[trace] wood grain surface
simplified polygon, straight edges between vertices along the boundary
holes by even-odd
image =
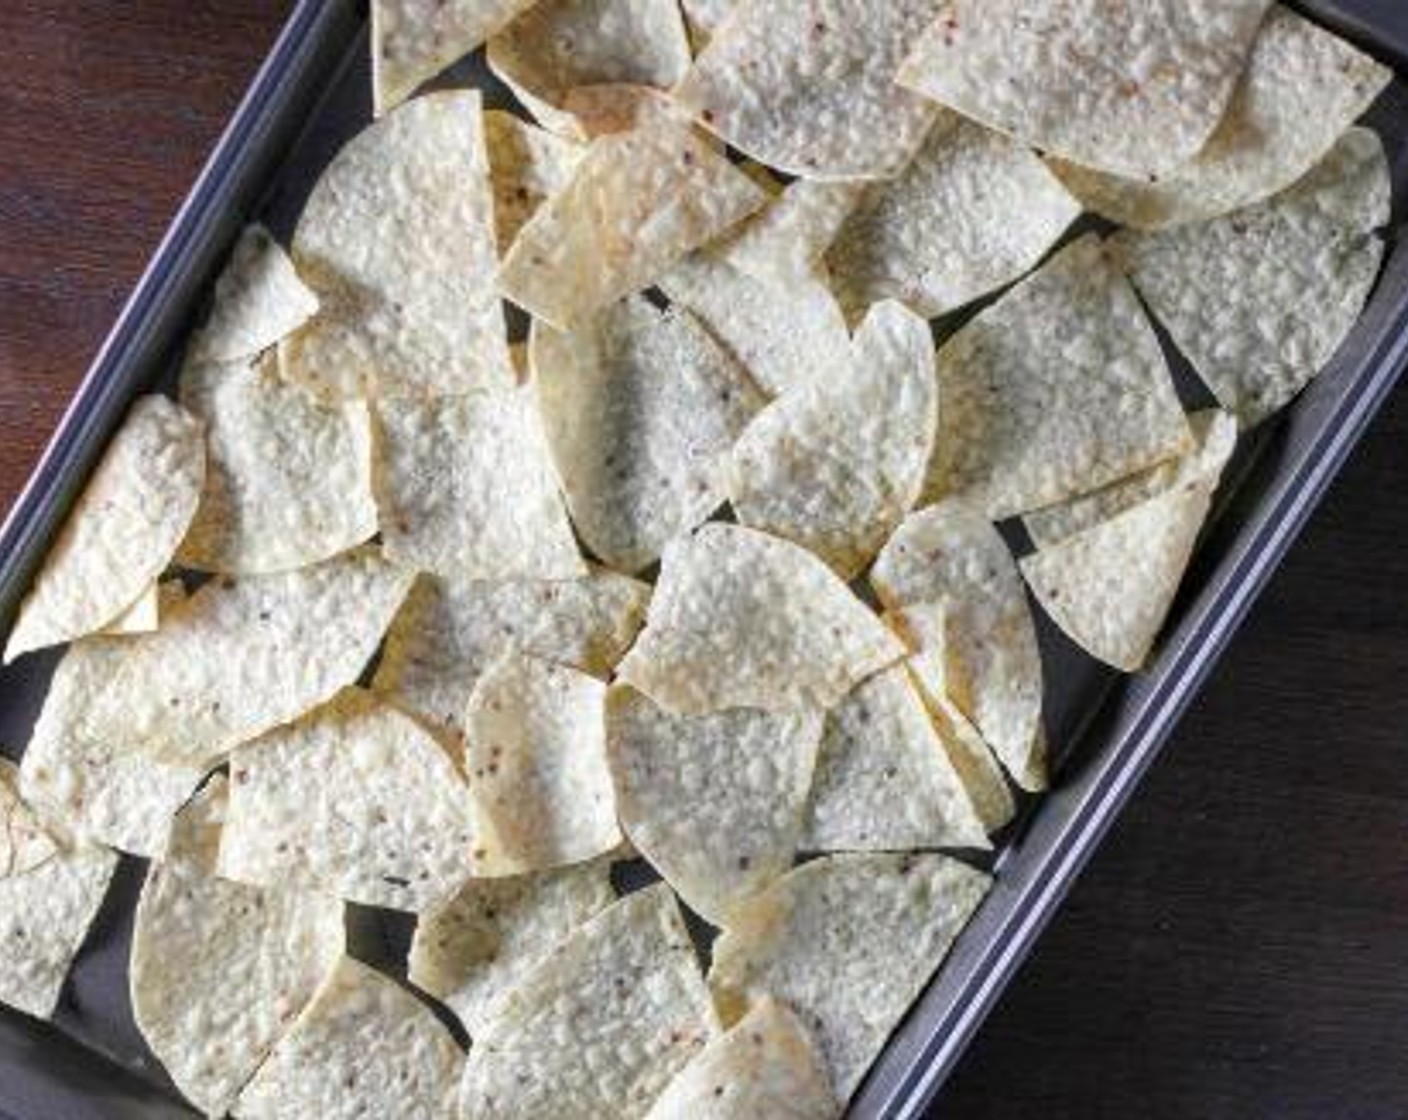
[[[1403,1120],[1408,1117],[1408,467],[1408,396],[1401,392],[1387,409],[1133,803],[953,1079],[933,1116],[956,1120],[1164,1120]],[[8,0],[0,6],[0,492],[0,509],[9,507],[79,379],[289,7],[283,0]]]

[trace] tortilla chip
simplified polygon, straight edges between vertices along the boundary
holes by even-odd
[[[775,0],[739,4],[719,27],[674,95],[726,142],[760,162],[796,176],[821,180],[886,178],[898,173],[917,148],[936,111],[930,103],[893,83],[894,73],[910,44],[932,18],[936,0],[893,0],[886,4],[857,4],[848,0]]]
[[[735,1027],[708,1045],[670,1084],[646,1117],[650,1120],[827,1120],[841,1115],[812,1044],[800,1023],[785,1007],[765,996]]]
[[[494,193],[494,212],[497,240],[501,252],[505,251],[545,199],[556,193],[568,182],[583,150],[580,146],[522,120],[513,114],[502,110],[489,110],[484,113],[485,137]]]
[[[600,137],[589,146],[567,186],[542,206],[520,233],[504,261],[499,280],[503,293],[524,309],[560,330],[571,330],[614,301],[650,285],[690,250],[715,238],[765,203],[767,195],[687,124],[663,115],[631,130]]]
[[[1237,427],[1234,417],[1218,409],[1209,409],[1190,415],[1189,420],[1195,441],[1195,447],[1185,455],[1084,496],[1028,514],[1022,519],[1028,534],[1037,548],[1045,548],[1108,519],[1148,499],[1188,483],[1219,476],[1236,447]]]
[[[1153,233],[1124,233],[1115,242],[1141,295],[1221,403],[1236,414],[1244,427],[1256,424],[1287,404],[1329,361],[1357,321],[1379,273],[1385,245],[1374,233],[1390,220],[1391,183],[1382,143],[1374,132],[1356,127],[1345,134],[1315,170],[1292,188],[1259,205],[1211,221]]]
[[[288,376],[334,396],[423,396],[511,386],[513,379],[502,308],[495,281],[498,264],[490,173],[478,91],[450,91],[420,96],[353,137],[322,174],[305,205],[293,240],[293,257],[299,271],[321,299],[322,312],[283,344]]]
[[[785,285],[759,281],[710,251],[689,256],[658,281],[670,300],[689,309],[746,370],[757,385],[774,396],[798,386],[846,377],[851,340],[844,318],[832,292],[823,280],[814,276]]]
[[[62,838],[25,808],[17,792],[17,771],[8,759],[0,758],[0,835],[9,835],[12,846],[8,873],[0,874],[0,946],[0,1002],[37,1018],[49,1018],[56,1007],[65,979],[104,897],[118,857],[106,849]]]
[[[374,110],[379,117],[412,95],[417,87],[478,47],[533,4],[536,0],[371,0],[371,51]]]
[[[381,401],[376,408],[377,456],[373,480],[387,556],[400,564],[454,579],[552,580],[576,578],[586,573],[559,494],[540,420],[527,389],[424,400]]]
[[[1206,220],[1264,200],[1295,183],[1318,163],[1356,118],[1366,111],[1392,78],[1392,71],[1329,32],[1280,5],[1273,5],[1254,43],[1249,62],[1221,124],[1206,145],[1192,160],[1154,180],[1142,181],[1111,176],[1059,160],[1051,160],[1053,169],[1085,206],[1122,225],[1148,230]]]
[[[608,750],[622,825],[635,847],[696,912],[718,925],[738,902],[760,891],[792,866],[821,736],[822,718],[818,712],[777,713],[742,708],[700,716],[672,716],[629,688],[615,688],[607,705]]]
[[[231,797],[219,859],[221,876],[258,886],[296,887],[372,906],[418,912],[449,899],[469,876],[474,834],[466,786],[447,750],[409,717],[365,691],[351,687],[320,708],[235,750],[231,756]]]
[[[676,0],[540,0],[488,43],[487,57],[490,68],[545,127],[572,138],[586,138],[564,108],[567,95],[576,88],[610,84],[669,89],[677,83],[689,67],[691,56],[684,24]]]
[[[494,1018],[496,1003],[531,974],[570,933],[608,907],[617,897],[610,881],[611,857],[605,857],[591,862],[545,872],[507,878],[470,880],[453,900],[420,916],[410,951],[409,975],[412,982],[450,1007],[472,1035],[479,1036]]]
[[[366,1120],[370,1117],[396,1117],[408,1120],[444,1120],[455,1115],[456,1084],[464,1064],[462,1051],[431,1010],[392,980],[352,958],[344,957],[241,1095],[235,1113],[243,1120]]]
[[[377,532],[377,514],[371,491],[371,437],[368,410],[362,401],[326,402],[297,385],[279,380],[273,359],[254,365],[205,363],[185,366],[181,380],[182,403],[206,425],[208,460],[202,499],[177,556],[184,565],[202,571],[248,574],[282,571],[319,562],[367,540]]]
[[[150,867],[136,910],[129,975],[133,1012],[143,1038],[186,1098],[207,1116],[223,1117],[285,1029],[311,997],[344,949],[342,904],[286,890],[263,891],[214,877],[226,798],[226,779],[217,776],[178,817],[168,859]]]
[[[895,302],[873,307],[858,331],[851,348],[851,369],[846,377],[815,381],[781,397],[751,423],[733,448],[728,480],[729,496],[738,521],[806,546],[848,580],[860,572],[919,498],[933,449],[939,411],[932,339],[928,324]]]
[[[604,684],[584,673],[516,652],[508,654],[479,677],[465,715],[465,764],[477,822],[473,870],[479,876],[515,875],[583,861],[613,850],[621,841],[605,747]]]
[[[712,523],[667,547],[645,630],[619,668],[618,676],[667,710],[685,714],[702,714],[728,708],[747,707],[778,711],[830,708],[860,680],[904,656],[903,645],[822,561],[796,545],[740,526]]]
[[[658,885],[627,896],[572,933],[567,940],[500,1003],[496,1014],[475,1042],[464,1074],[459,1115],[493,1120],[610,1116],[622,1120],[641,1118],[675,1074],[703,1048],[718,1029],[716,1016],[673,896],[665,886]]]
[[[889,668],[859,685],[827,718],[800,847],[808,851],[899,851],[925,849],[989,847],[985,828],[904,666]]]
[[[1112,4],[1105,0],[1070,0],[1033,6],[1028,0],[950,0],[930,8],[935,17],[899,70],[898,82],[1024,143],[1083,165],[1133,177],[1161,175],[1192,159],[1220,122],[1270,0],[1224,0],[1218,3],[1194,3],[1189,0],[1151,0],[1138,4]]]
[[[732,235],[723,251],[730,266],[759,281],[784,288],[814,283],[826,273],[823,257],[868,187],[860,182],[828,182],[797,178],[769,205]]]
[[[1042,668],[1035,630],[1016,564],[996,528],[964,503],[950,500],[918,511],[901,525],[875,563],[869,579],[887,610],[917,612],[907,619],[912,627],[929,604],[943,607],[939,633],[906,632],[912,647],[919,652],[940,644],[946,650],[947,691],[1023,788],[1040,791],[1047,780],[1035,752],[1041,726]]]
[[[739,1021],[749,1006],[767,994],[788,1004],[811,1032],[837,1099],[847,1101],[894,1028],[935,971],[991,884],[988,876],[941,855],[851,854],[825,857],[797,868],[737,911],[715,946],[709,981],[726,1025]]]
[[[1182,453],[1191,446],[1191,436],[1156,336],[1133,291],[1094,234],[1069,244],[1037,271],[975,317],[941,348],[938,355],[941,417],[927,493],[930,498],[959,496],[993,520],[999,520],[1081,494]]]
[[[574,88],[567,93],[563,101],[563,110],[552,118],[561,122],[557,127],[567,135],[586,140],[616,133],[625,132],[662,120],[684,123],[689,120],[665,91],[653,87],[620,83],[605,83]],[[739,171],[748,172],[747,164],[739,164]]]
[[[251,359],[299,328],[319,311],[317,296],[301,282],[290,258],[262,225],[247,226],[233,249],[224,270],[216,282],[210,316],[191,344],[191,359],[203,362],[233,362]]]
[[[765,401],[744,372],[686,311],[659,311],[641,296],[615,304],[576,332],[560,333],[542,323],[534,324],[530,352],[537,402],[571,517],[586,547],[615,569],[633,573],[655,561],[668,540],[701,524],[723,501],[727,457],[733,443]]]
[[[1021,560],[1021,571],[1043,608],[1070,638],[1096,658],[1126,672],[1135,672],[1144,665],[1172,604],[1209,509],[1218,478],[1217,473],[1179,485]]]
[[[826,264],[843,308],[852,320],[860,319],[871,304],[897,298],[925,319],[941,316],[1012,282],[1036,266],[1080,213],[1080,207],[1031,150],[947,112],[935,124],[916,156],[895,179],[869,187],[842,226],[826,254]]]
[[[100,635],[116,635],[148,633],[157,629],[159,624],[158,584],[154,582],[147,586],[134,602],[124,609],[122,613],[96,633]]]
[[[153,395],[138,398],[115,434],[68,516],[22,604],[3,654],[6,663],[29,651],[66,642],[100,630],[123,614],[167,567],[197,507],[205,466],[205,452],[200,423],[165,397]]]

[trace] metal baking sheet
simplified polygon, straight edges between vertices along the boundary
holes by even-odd
[[[1386,267],[1364,317],[1330,367],[1286,414],[1245,441],[1229,471],[1209,530],[1192,565],[1156,661],[1147,673],[1129,679],[1104,670],[1077,651],[1038,613],[1047,677],[1047,712],[1056,767],[1055,788],[1045,798],[1029,799],[995,851],[998,883],[939,974],[906,1018],[851,1105],[851,1117],[919,1118],[1118,813],[1402,371],[1408,356],[1408,252],[1400,238],[1408,195],[1408,87],[1400,81],[1387,93],[1369,121],[1386,139],[1394,167],[1395,212]],[[0,531],[0,623],[7,623],[30,575],[127,403],[140,391],[169,384],[174,356],[226,251],[245,222],[257,216],[285,239],[320,168],[371,117],[364,6],[352,0],[301,0],[85,379],[43,460]],[[115,1120],[190,1116],[132,1025],[125,974],[132,908],[143,871],[142,861],[127,858],[67,986],[53,1024],[41,1024],[0,1007],[0,1118],[7,1120]],[[1408,7],[1399,0],[1310,0],[1295,5],[1408,73]],[[58,655],[49,653],[0,670],[0,744],[17,751],[25,742]],[[351,929],[356,953],[394,969],[410,932],[407,922],[356,910]],[[491,102],[509,96],[471,62],[450,73],[442,84],[487,83]],[[1191,406],[1207,398],[1186,367],[1179,370],[1180,389]]]

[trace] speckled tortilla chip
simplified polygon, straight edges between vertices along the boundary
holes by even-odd
[[[615,849],[621,841],[605,750],[604,683],[576,670],[512,651],[481,675],[465,711],[465,765],[477,824],[473,866],[476,876],[514,875],[584,861]]]
[[[25,809],[16,789],[17,774],[13,763],[0,757],[0,786],[6,791],[0,801],[0,832],[15,836],[27,834],[11,858],[9,871],[0,875],[0,946],[0,1002],[37,1018],[48,1018],[56,1008],[63,984],[101,904],[118,861],[110,850],[59,836]],[[52,845],[54,850],[39,859],[41,848]],[[48,836],[32,834],[41,827]]]
[[[209,766],[231,748],[304,713],[358,679],[411,583],[412,574],[393,567],[374,550],[360,549],[312,567],[282,574],[243,578],[223,577],[208,582],[187,601],[169,609],[158,632],[125,639],[122,655],[105,688],[94,699],[87,718],[93,734],[175,765]]]
[[[303,284],[286,253],[263,226],[251,225],[242,232],[220,277],[216,281],[210,315],[191,344],[191,358],[204,362],[233,362],[251,359],[300,327],[320,309],[316,295]]]
[[[851,342],[844,318],[832,292],[823,280],[813,275],[785,285],[762,281],[738,269],[710,251],[691,255],[659,279],[659,285],[672,301],[688,308],[744,367],[757,385],[773,396],[802,385],[846,377]]]
[[[895,179],[869,187],[839,230],[825,255],[825,264],[848,318],[859,320],[871,304],[895,298],[926,319],[945,314],[1013,281],[1035,266],[1079,214],[1080,207],[1034,153],[995,133],[947,112],[937,121],[916,156]]]
[[[1392,71],[1329,32],[1280,5],[1273,5],[1254,43],[1247,68],[1221,123],[1205,147],[1191,161],[1152,180],[1137,180],[1108,175],[1055,159],[1052,168],[1087,207],[1127,227],[1154,229],[1212,218],[1260,201],[1292,185],[1318,163],[1354,120],[1365,112],[1392,78]]]
[[[941,417],[927,493],[931,497],[959,496],[995,521],[1083,493],[1187,451],[1192,439],[1157,338],[1133,291],[1093,234],[1070,244],[1033,274],[975,317],[938,351]]]
[[[293,240],[293,258],[301,274],[318,295],[323,309],[309,324],[282,344],[288,376],[334,396],[424,396],[509,386],[513,382],[502,309],[494,279],[498,265],[490,172],[478,92],[450,91],[418,97],[354,136],[321,175],[302,212]]]
[[[651,285],[688,251],[717,237],[766,202],[766,194],[685,123],[661,114],[633,129],[600,137],[589,146],[567,186],[540,208],[512,246],[499,274],[503,295],[560,330],[571,330],[617,299]]]
[[[447,580],[431,576],[420,576],[390,629],[373,687],[436,729],[456,735],[462,727],[465,707],[481,672],[511,648],[605,678],[623,656],[643,623],[650,586],[606,570],[593,568],[581,580],[496,582]]]
[[[904,656],[903,645],[822,561],[796,545],[754,530],[726,524],[710,524],[667,547],[646,628],[619,669],[618,676],[668,710],[691,715],[740,706],[780,711],[833,706],[860,680]]]
[[[946,501],[914,513],[901,525],[875,563],[869,578],[882,602],[890,611],[943,607],[940,633],[911,632],[906,635],[917,652],[941,644],[946,651],[949,695],[968,716],[1018,783],[1029,790],[1045,788],[1045,775],[1035,752],[1041,724],[1042,668],[1033,622],[1016,565],[1003,539],[992,524],[961,502]]]
[[[493,187],[495,227],[500,254],[506,252],[519,231],[531,218],[543,201],[566,185],[583,151],[580,146],[526,122],[513,114],[502,110],[489,110],[484,113],[485,137]]]
[[[226,801],[226,779],[218,775],[179,816],[167,859],[150,867],[136,910],[129,975],[134,1017],[144,1039],[186,1098],[207,1116],[224,1116],[279,1037],[309,1000],[344,948],[343,908],[339,902],[279,889],[263,891],[215,877],[215,865]]]
[[[181,375],[181,402],[206,425],[208,463],[200,505],[177,555],[182,563],[197,570],[242,574],[282,571],[321,561],[367,540],[377,532],[377,516],[371,490],[371,433],[367,406],[361,401],[331,402],[321,400],[303,387],[280,381],[272,359],[253,366],[211,363],[188,365]]]
[[[730,145],[763,163],[796,176],[818,179],[886,178],[896,173],[914,153],[935,113],[932,104],[893,83],[895,72],[910,45],[934,15],[938,0],[894,0],[880,5],[853,0],[748,0],[735,6],[676,91],[676,98]]]
[[[1045,548],[1110,518],[1143,501],[1187,483],[1218,477],[1235,449],[1237,437],[1235,417],[1218,409],[1210,409],[1190,415],[1189,420],[1195,439],[1195,448],[1185,455],[1084,496],[1028,514],[1022,519],[1028,534],[1037,548]]]
[[[100,630],[123,614],[168,565],[196,509],[205,469],[205,452],[200,422],[166,398],[154,395],[138,398],[112,439],[58,535],[21,606],[4,651],[7,664],[24,653],[71,640]]]
[[[801,866],[738,910],[715,945],[709,981],[726,1025],[739,1021],[749,1005],[767,994],[788,1004],[811,1033],[838,1100],[848,1100],[889,1034],[933,974],[988,889],[989,876],[940,855],[833,855]]]
[[[712,922],[720,923],[737,903],[765,887],[792,866],[821,736],[822,718],[818,712],[778,713],[743,708],[698,716],[671,715],[627,687],[611,692],[607,706],[608,751],[622,825],[635,847],[679,893],[690,908]]]
[[[535,0],[371,0],[371,51],[374,110],[378,116],[391,110],[414,93],[417,87],[484,43],[492,35],[533,4]]]
[[[145,588],[143,592],[114,619],[96,633],[102,635],[117,635],[147,633],[156,630],[159,624],[158,584],[154,581]]]
[[[489,42],[487,56],[492,70],[544,126],[576,138],[584,135],[564,108],[567,95],[576,88],[611,84],[670,89],[688,69],[691,56],[684,24],[676,0],[540,0]]]
[[[730,237],[723,252],[729,265],[754,279],[786,289],[815,282],[823,275],[825,254],[868,187],[861,182],[829,182],[797,178],[771,203]]]
[[[447,1120],[455,1114],[456,1085],[465,1061],[460,1048],[432,1011],[391,979],[351,958],[344,957],[241,1095],[234,1112],[243,1120],[364,1120],[369,1117],[397,1117],[406,1120]]]
[[[452,896],[469,876],[474,837],[467,791],[452,758],[439,742],[409,717],[360,689],[347,689],[324,706],[233,751],[230,763],[230,802],[219,854],[219,872],[223,877],[260,886],[298,888],[369,905],[419,912]]]
[[[932,342],[928,324],[895,302],[875,306],[854,336],[847,376],[816,381],[783,395],[752,422],[733,448],[728,479],[729,498],[739,521],[808,547],[848,580],[863,569],[920,496],[933,449],[939,409]]]
[[[454,579],[570,579],[586,573],[555,481],[539,417],[527,389],[424,400],[382,401],[375,410],[377,455],[373,478],[386,554],[397,563]]]
[[[1070,0],[1033,4],[1028,0],[948,0],[930,7],[934,18],[898,72],[899,82],[1024,143],[1084,165],[1134,177],[1162,174],[1193,158],[1220,121],[1270,0],[1145,0],[1136,4],[1113,4],[1106,0]]]
[[[1375,231],[1389,222],[1391,185],[1383,144],[1372,131],[1352,128],[1305,179],[1264,203],[1210,221],[1153,233],[1124,233],[1115,242],[1141,295],[1224,407],[1235,412],[1244,427],[1258,423],[1289,402],[1329,361],[1356,323],[1377,278],[1385,247]]]
[[[897,851],[946,848],[988,848],[985,828],[904,666],[889,668],[857,686],[842,703],[828,714],[800,846],[807,851]]]
[[[454,899],[419,916],[410,952],[409,975],[412,982],[448,1006],[475,1037],[493,1021],[496,1003],[536,969],[569,934],[610,905],[616,898],[609,876],[611,857],[550,871],[506,878],[470,880]]]
[[[546,1115],[575,1118],[609,1116],[625,1120],[642,1118],[675,1074],[703,1048],[718,1029],[716,1016],[676,904],[667,887],[658,885],[625,897],[576,931],[500,1003],[498,1013],[475,1041],[462,1083],[459,1115],[484,1120],[535,1120]]]
[[[538,322],[532,331],[531,360],[537,402],[572,519],[587,548],[618,571],[635,572],[656,560],[667,541],[704,521],[723,501],[727,455],[737,438],[764,400],[745,373],[686,311],[659,311],[641,296],[617,303],[574,333],[560,333]]]
[[[649,1113],[646,1120],[830,1120],[841,1115],[811,1041],[794,1015],[774,1000],[764,997],[733,1029],[716,1039],[675,1077]]]

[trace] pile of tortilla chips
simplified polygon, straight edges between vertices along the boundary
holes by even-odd
[[[21,605],[4,656],[67,644],[21,764],[0,763],[0,1002],[50,1016],[120,857],[147,859],[129,972],[136,1023],[173,1082],[205,1115],[256,1118],[821,1118],[838,1116],[989,890],[994,838],[1052,778],[1035,604],[1091,658],[1133,673],[1154,651],[1241,431],[1285,405],[1332,360],[1375,285],[1391,200],[1383,143],[1357,121],[1391,78],[1385,67],[1272,0],[708,0],[372,0],[374,119],[322,172],[287,248],[255,225],[237,243],[184,354],[177,401],[153,394],[133,403]],[[343,927],[348,904],[414,914],[414,941],[399,975],[354,960]],[[488,109],[477,90],[422,86],[478,50],[518,104]],[[1206,384],[1174,385],[1172,346]],[[1076,220],[1087,209],[1127,229]]]

